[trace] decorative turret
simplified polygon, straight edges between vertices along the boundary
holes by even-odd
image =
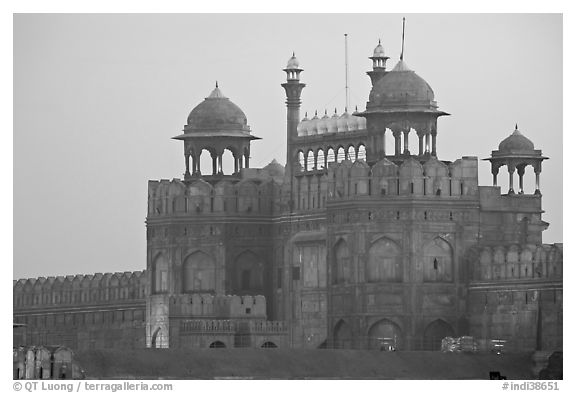
[[[390,58],[386,56],[385,57],[385,53],[380,40],[379,40],[378,44],[374,50],[373,56],[369,57],[373,62],[373,70],[368,72],[367,73],[371,79],[373,87],[386,73],[386,61]]]
[[[497,187],[497,178],[500,167],[506,165],[509,173],[509,187],[508,194],[511,195],[515,194],[514,187],[514,172],[517,171],[519,178],[519,187],[518,194],[524,194],[523,177],[526,165],[532,165],[536,176],[535,195],[540,195],[540,180],[539,176],[541,172],[541,162],[549,158],[542,156],[541,150],[534,149],[534,144],[518,130],[518,125],[516,124],[515,129],[512,134],[503,140],[499,145],[498,150],[492,151],[491,157],[484,160],[490,161],[492,165],[493,185]]]

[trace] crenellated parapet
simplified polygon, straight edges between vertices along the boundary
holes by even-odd
[[[160,218],[166,216],[180,216],[197,217],[212,213],[260,215],[268,215],[277,211],[274,201],[280,193],[279,178],[279,170],[252,169],[242,169],[247,174],[246,178],[240,179],[223,178],[212,183],[200,178],[185,183],[177,179],[170,180],[149,181],[148,192],[148,218]]]
[[[536,245],[532,244],[520,245],[513,244],[506,246],[496,246],[474,247],[468,251],[466,257],[469,264],[470,280],[482,282],[488,281],[517,280],[562,280],[563,268],[563,244],[552,244]]]
[[[141,271],[109,273],[83,274],[63,276],[54,276],[23,279],[13,281],[13,304],[15,309],[36,308],[90,304],[112,303],[117,302],[145,300],[147,294],[148,280],[146,270]]]
[[[370,166],[363,160],[352,161],[347,159],[329,166],[328,173],[328,194],[330,199],[346,199],[358,196],[377,196],[381,197],[408,196],[450,197],[473,197],[478,195],[477,162],[476,157],[465,157],[452,162],[439,161],[436,157],[430,156],[427,160],[422,162],[414,158],[409,158],[397,163],[385,158]]]

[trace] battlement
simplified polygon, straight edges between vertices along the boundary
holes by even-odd
[[[473,247],[467,252],[467,260],[470,265],[471,281],[528,280],[562,280],[563,250],[562,244],[552,244],[538,245],[528,244],[524,245]]]
[[[222,178],[215,182],[209,182],[201,178],[186,183],[177,179],[156,181],[148,181],[148,218],[170,215],[197,215],[209,213],[237,213],[259,215],[268,215],[279,209],[275,204],[275,197],[280,191],[280,186],[271,175],[265,176],[264,170],[246,169],[241,172],[245,178]]]
[[[477,161],[476,157],[466,157],[447,164],[432,156],[423,163],[413,157],[403,160],[399,165],[385,158],[371,166],[364,161],[358,160],[354,162],[347,160],[328,166],[328,193],[330,199],[339,199],[365,195],[380,196],[396,196],[403,195],[441,197],[459,197],[476,196],[478,192]]]
[[[145,300],[147,288],[147,271],[86,274],[82,274],[63,276],[53,276],[13,280],[13,294],[14,308],[42,307],[78,304],[111,302],[131,300]]]

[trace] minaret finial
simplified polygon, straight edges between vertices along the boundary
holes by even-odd
[[[337,114],[337,108],[335,107],[334,113]]]
[[[217,89],[218,87],[218,81],[216,81],[215,86]]]
[[[317,110],[315,110],[315,116],[317,116]]]
[[[405,31],[405,19],[403,16],[403,20],[402,37],[402,45],[400,58],[401,62],[403,60],[404,50]]]
[[[515,127],[516,132],[518,129],[518,125],[516,122]]]
[[[295,57],[295,51],[293,51],[293,55],[291,56]]]
[[[379,37],[379,41],[378,44],[381,45],[381,40]]]

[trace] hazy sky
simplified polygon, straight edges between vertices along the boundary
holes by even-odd
[[[303,112],[344,110],[344,32],[349,35],[349,70],[352,105],[364,110],[371,84],[365,72],[372,68],[369,58],[380,37],[392,68],[399,57],[402,15],[371,14],[257,15],[185,15],[27,15],[14,16],[14,278],[145,269],[145,224],[148,179],[181,178],[184,168],[182,142],[169,139],[180,133],[190,110],[209,95],[217,79],[224,94],[243,109],[254,134],[264,139],[252,143],[251,167],[264,166],[274,158],[285,163],[285,96],[280,84],[286,79],[282,70],[294,50],[304,70]],[[407,14],[405,62],[433,87],[440,109],[453,114],[438,121],[438,158],[451,161],[465,155],[486,158],[517,126],[551,160],[544,161],[541,179],[544,219],[552,225],[544,234],[544,242],[562,242],[562,15],[514,14],[499,15]],[[491,185],[490,164],[480,161],[480,185]],[[526,176],[527,189],[533,191],[533,172],[530,167]],[[507,188],[507,174],[501,169],[500,184]]]

